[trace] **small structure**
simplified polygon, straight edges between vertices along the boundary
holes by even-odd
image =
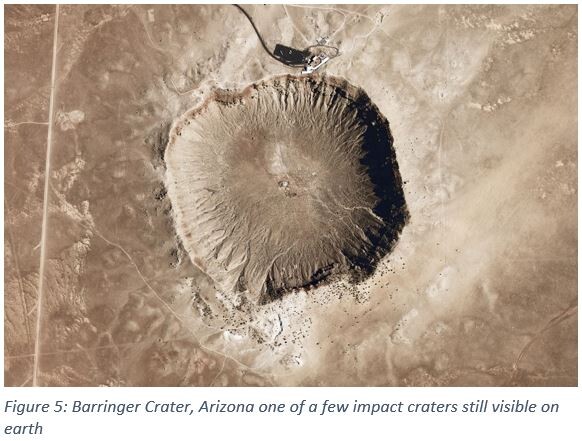
[[[318,54],[310,57],[307,63],[301,73],[303,75],[305,75],[313,73],[330,60],[330,57],[324,54]]]

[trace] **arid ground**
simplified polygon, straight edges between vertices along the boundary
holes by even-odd
[[[252,124],[235,127],[248,129],[237,160],[230,162],[226,143],[205,144],[217,162],[197,154],[191,187],[182,179],[178,197],[167,187],[186,150],[166,150],[176,123],[218,93],[234,93],[250,85],[284,75],[300,76],[301,68],[288,67],[267,54],[247,18],[232,5],[199,6],[6,5],[5,14],[5,119],[4,123],[5,217],[5,384],[12,386],[233,386],[252,385],[313,386],[574,386],[577,376],[577,6],[370,6],[244,5],[271,50],[278,43],[302,50],[323,41],[339,50],[312,78],[336,78],[362,90],[389,124],[406,206],[406,220],[395,240],[380,253],[371,273],[357,280],[350,276],[355,259],[325,283],[302,287],[314,274],[327,276],[328,265],[339,262],[347,241],[355,256],[368,256],[366,237],[376,238],[378,194],[369,184],[367,170],[346,167],[340,156],[322,155],[314,171],[311,156],[296,155],[287,142],[297,124],[286,118],[291,131],[270,132],[271,163],[248,161],[248,173],[237,174],[226,206],[200,194],[226,190],[194,184],[203,175],[213,182],[213,166],[239,167],[245,151],[255,152]],[[292,198],[262,205],[263,170],[267,165],[274,180],[264,195],[275,198],[325,192],[329,218]],[[320,144],[311,132],[307,148],[332,146],[336,133],[316,115],[308,127],[323,128]],[[251,194],[259,207],[245,214],[244,230],[227,231],[241,219],[235,207]],[[241,269],[224,247],[223,243],[258,266]],[[232,128],[216,114],[212,130],[217,139]],[[261,302],[252,290],[268,292],[272,284],[279,295]],[[338,194],[365,207],[357,217]],[[214,211],[229,215],[207,223],[198,217]],[[341,175],[330,181],[313,174],[322,170]],[[318,227],[302,233],[316,213]],[[295,154],[293,171],[281,158]],[[296,250],[282,259],[274,248]],[[316,233],[329,227],[329,242]],[[194,143],[201,131],[186,132]],[[298,176],[310,177],[294,190]],[[216,256],[212,274],[204,268]],[[207,208],[188,205],[202,199]]]

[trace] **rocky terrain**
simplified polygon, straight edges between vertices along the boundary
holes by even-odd
[[[168,177],[176,174],[178,143],[166,151],[172,128],[221,89],[229,94],[282,75],[298,76],[301,69],[280,64],[265,52],[247,18],[231,5],[107,5],[6,5],[5,18],[5,384],[15,386],[229,385],[384,386],[484,385],[577,385],[577,6],[561,6],[390,6],[380,5],[302,6],[245,6],[269,48],[279,43],[302,50],[324,39],[339,52],[317,74],[319,78],[337,78],[363,91],[389,125],[409,218],[390,252],[380,255],[368,277],[353,280],[344,272],[313,289],[298,289],[264,303],[208,274],[191,259],[194,242],[211,244],[192,223],[192,242],[184,241],[187,206],[174,203]],[[345,174],[346,197],[373,206],[380,200],[365,176],[340,161],[336,167],[324,162],[321,169]],[[296,261],[314,270],[321,254],[298,256],[266,266],[275,287],[283,287],[281,272]],[[279,197],[276,207],[285,207],[294,179],[268,190]],[[349,211],[350,222],[376,232],[372,215]],[[253,220],[269,226],[274,218],[293,227],[285,212]],[[252,241],[274,254],[273,238],[257,234]],[[353,241],[357,230],[343,226],[336,240]],[[311,124],[321,123],[323,147],[331,125],[318,116]],[[326,223],[318,212],[320,227],[335,228],[337,207]],[[268,292],[262,278],[249,270],[249,281]],[[309,272],[296,271],[290,284],[299,286]],[[282,165],[272,149],[271,171]],[[354,173],[362,178],[363,191],[353,186]],[[216,122],[216,139],[225,136],[224,126]],[[310,238],[321,241],[314,226]],[[249,177],[248,188],[259,182]]]

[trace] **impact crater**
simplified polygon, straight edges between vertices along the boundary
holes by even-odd
[[[341,79],[328,76],[277,76],[253,84],[240,91],[218,90],[202,105],[186,112],[173,124],[165,154],[167,187],[179,236],[193,263],[207,273],[224,292],[247,292],[259,303],[269,302],[292,290],[316,285],[335,275],[347,275],[356,280],[362,280],[373,272],[379,260],[391,251],[408,217],[399,171],[388,122],[364,91]]]

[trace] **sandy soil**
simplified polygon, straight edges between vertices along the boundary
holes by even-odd
[[[180,242],[166,189],[163,150],[170,127],[184,112],[201,104],[216,88],[237,89],[274,75],[299,73],[266,55],[247,19],[232,6],[10,6],[5,9],[5,384],[16,385],[577,385],[577,6],[247,6],[267,43],[305,48],[324,35],[341,53],[325,66],[324,72],[361,87],[389,121],[410,217],[396,246],[367,281],[355,285],[342,279],[314,290],[296,292],[263,306],[240,301],[240,296],[218,290],[211,279],[193,265]]]

